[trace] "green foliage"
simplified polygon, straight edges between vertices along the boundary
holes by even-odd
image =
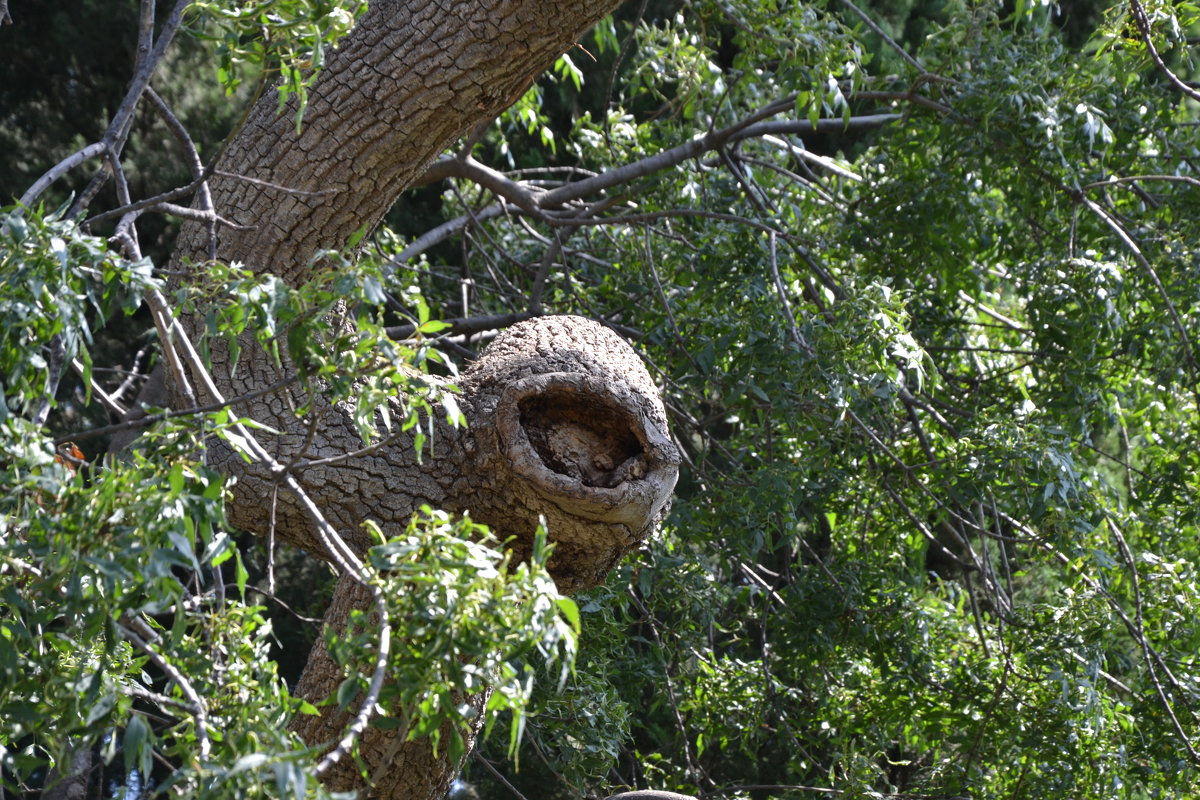
[[[295,96],[294,119],[299,131],[307,104],[307,90],[324,65],[327,50],[351,29],[358,15],[365,11],[366,2],[355,0],[261,0],[249,3],[220,0],[210,3],[198,0],[189,6],[187,23],[192,33],[213,43],[219,59],[216,78],[229,96],[239,88],[247,73],[272,84],[278,77],[279,111],[283,110],[291,97]]]
[[[559,595],[545,567],[550,552],[544,529],[538,532],[529,561],[515,565],[485,527],[426,508],[413,519],[404,533],[370,550],[373,585],[383,593],[394,644],[389,660],[389,681],[380,700],[388,712],[371,723],[381,728],[402,727],[408,739],[428,736],[435,749],[446,747],[453,762],[461,759],[475,712],[467,702],[468,696],[490,691],[486,712],[510,712],[509,753],[514,755],[521,737],[536,665],[559,662],[559,685],[565,681],[573,664],[579,625],[577,608],[571,599]],[[371,612],[353,612],[345,635],[330,638],[330,650],[343,664],[360,664],[360,673],[347,676],[337,692],[337,700],[344,708],[365,691],[378,642],[379,620]]]
[[[5,792],[37,791],[51,766],[69,766],[75,753],[95,747],[103,759],[108,780],[127,789],[189,797],[326,797],[312,775],[312,753],[286,726],[292,715],[314,709],[291,696],[268,653],[274,633],[264,608],[245,601],[250,576],[224,518],[225,480],[199,460],[197,443],[213,433],[252,455],[236,425],[248,423],[266,437],[274,433],[223,408],[158,418],[129,459],[82,466],[57,452],[47,432],[29,421],[36,408],[55,402],[53,389],[72,358],[80,361],[83,380],[91,381],[91,331],[116,314],[138,307],[141,291],[160,287],[148,260],[131,264],[73,225],[35,213],[6,211],[1,219],[4,333],[0,341],[7,407],[0,421],[0,735],[0,768]],[[544,567],[550,551],[542,534],[529,564],[511,565],[483,527],[431,512],[401,537],[378,547],[371,559],[406,645],[395,652],[385,701],[416,735],[441,736],[440,721],[457,717],[463,694],[493,687],[489,709],[510,711],[516,747],[536,664],[554,661],[569,675],[579,623],[573,601],[559,596]],[[422,339],[442,328],[417,294],[416,334],[405,346],[388,340],[383,328],[384,280],[369,269],[352,269],[338,253],[321,253],[327,268],[296,289],[233,267],[211,265],[207,283],[181,292],[178,299],[201,310],[208,325],[199,343],[237,348],[239,334],[255,335],[276,360],[303,365],[299,383],[311,402],[296,413],[311,414],[317,404],[353,402],[364,443],[390,427],[402,431],[425,426],[434,414],[462,424],[452,393],[416,368],[444,359]],[[334,309],[350,307],[356,328],[332,323]],[[462,753],[461,731],[455,727],[445,748]],[[401,393],[403,419],[389,418],[389,405]],[[355,649],[343,643],[335,650],[351,660]],[[417,432],[416,447],[438,445]],[[56,367],[43,354],[60,347]]]
[[[72,752],[98,745],[107,761],[123,751],[124,775],[156,776],[158,757],[180,765],[163,784],[186,797],[303,796],[306,780],[298,745],[284,725],[296,705],[265,654],[271,630],[259,609],[212,592],[221,562],[234,558],[237,585],[246,585],[240,559],[227,534],[221,533],[223,486],[220,476],[165,449],[156,458],[75,473],[55,461],[50,443],[13,417],[0,428],[4,494],[0,501],[0,598],[4,621],[0,627],[0,740],[7,791],[27,789],[48,764],[70,764]],[[271,753],[280,777],[295,773],[299,784],[264,784],[259,776],[240,775],[239,758],[259,752]],[[190,691],[203,699],[203,713],[172,676],[185,676]]]
[[[747,797],[809,797],[811,788],[854,796],[1173,797],[1196,794],[1197,695],[1195,606],[1198,334],[1196,108],[1163,80],[1122,11],[1085,43],[1060,36],[1052,7],[942,3],[943,24],[907,44],[926,77],[836,8],[739,2],[683,19],[661,12],[630,29],[639,49],[603,117],[584,109],[557,148],[594,173],[633,162],[795,94],[797,120],[899,112],[904,120],[872,132],[743,142],[623,186],[622,211],[640,217],[576,231],[551,273],[546,307],[592,314],[640,331],[643,351],[664,378],[676,433],[690,458],[664,535],[594,598],[614,612],[585,614],[580,665],[610,675],[614,692],[572,723],[580,742],[594,718],[628,719],[630,734],[603,781],[575,771],[600,751],[563,746],[565,698],[543,695],[530,724],[530,750],[546,760],[507,778],[528,793],[554,780],[562,797],[624,784]],[[542,246],[502,221],[462,243],[481,273],[502,252],[534,264]],[[1190,6],[1151,8],[1164,42],[1192,24]],[[476,301],[495,313],[507,308],[499,290]],[[1177,47],[1170,65],[1192,75]]]
[[[77,226],[56,216],[44,217],[10,208],[0,210],[0,277],[6,289],[0,299],[0,393],[5,401],[0,404],[0,421],[11,411],[28,416],[42,403],[50,403],[61,376],[75,358],[80,360],[85,380],[91,379],[89,348],[93,337],[88,315],[97,315],[102,322],[119,309],[130,313],[140,305],[142,291],[155,285],[150,262],[131,263],[113,256],[102,239],[81,233]]]
[[[499,764],[518,746],[520,770],[500,768],[527,796],[580,797],[629,784],[740,798],[842,796],[1165,798],[1200,794],[1199,566],[1200,189],[1195,132],[1200,116],[1155,65],[1126,5],[888,1],[861,5],[879,32],[841,4],[648,2],[603,22],[487,131],[472,152],[539,191],[632,163],[776,106],[766,120],[839,124],[751,137],[615,186],[578,229],[532,217],[477,214],[493,198],[465,180],[444,188],[441,214],[466,219],[461,236],[425,253],[404,282],[376,267],[406,243],[386,229],[370,238],[360,261],[325,252],[314,280],[300,287],[219,264],[180,300],[205,312],[204,348],[240,348],[238,335],[254,335],[279,363],[299,365],[306,415],[352,401],[364,443],[456,412],[453,399],[411,368],[455,369],[434,345],[440,317],[521,312],[544,276],[543,307],[605,319],[632,333],[663,386],[685,460],[673,513],[661,534],[576,606],[552,592],[539,549],[532,564],[514,567],[477,526],[430,511],[370,556],[395,634],[384,724],[435,737],[452,756],[462,747],[463,695],[487,684],[507,735],[485,743],[482,756]],[[195,461],[194,444],[236,422],[228,411],[160,423],[134,462],[70,473],[45,433],[28,422],[73,356],[88,370],[89,333],[153,284],[147,264],[128,264],[63,222],[34,215],[4,217],[0,352],[8,416],[1,422],[0,735],[7,787],[31,787],[44,767],[93,742],[116,764],[185,796],[296,796],[319,791],[306,775],[312,758],[280,731],[297,708],[264,653],[269,630],[262,609],[217,594],[221,565],[248,581],[221,522],[221,479]],[[303,93],[350,5],[196,5],[189,22],[218,44],[222,86],[235,88],[251,64],[283,77],[282,98]],[[1195,6],[1149,3],[1152,43],[1184,81],[1194,81]],[[336,702],[360,700],[379,622],[366,613],[334,645],[349,666]],[[177,681],[128,635],[140,618],[155,636],[137,634],[205,699],[210,751],[201,758],[198,720]],[[419,329],[415,343],[388,340],[388,294]],[[901,117],[876,127],[846,123],[883,113]],[[466,777],[488,790],[490,777],[473,768]],[[343,309],[355,327],[326,324]],[[175,767],[154,773],[153,752]]]

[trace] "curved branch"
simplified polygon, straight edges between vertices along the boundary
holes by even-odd
[[[195,721],[196,735],[200,758],[207,758],[211,749],[211,743],[208,733],[206,706],[188,679],[137,634],[122,624],[117,626],[122,636],[143,653],[175,683],[188,701],[186,707]]]
[[[875,23],[871,17],[849,0],[841,0],[842,4],[846,6],[860,18],[869,29],[877,35],[907,63],[919,72],[924,73],[925,69],[917,59],[910,54]]]
[[[1177,76],[1165,63],[1153,44],[1152,29],[1144,8],[1139,0],[1130,0],[1131,14],[1153,61],[1160,71],[1166,76],[1173,86],[1186,96],[1195,101],[1200,101],[1200,92],[1190,86]]]
[[[793,97],[772,104],[740,122],[721,130],[700,136],[685,143],[642,159],[548,191],[531,191],[528,183],[516,181],[475,161],[445,156],[434,162],[413,185],[424,185],[452,177],[471,180],[485,187],[507,202],[494,203],[481,210],[449,220],[419,236],[389,261],[388,268],[394,269],[465,229],[477,221],[487,221],[520,210],[550,224],[571,225],[569,221],[555,222],[548,219],[545,212],[600,192],[665,170],[733,142],[785,134],[798,135],[867,130],[880,127],[902,119],[902,114],[888,113],[852,117],[847,121],[839,119],[820,119],[815,126],[808,120],[754,121],[791,107]],[[826,160],[820,160],[822,166],[833,168]]]
[[[87,160],[104,156],[107,151],[107,146],[102,142],[97,142],[86,146],[49,169],[28,188],[18,201],[20,205],[27,208],[31,206],[42,193],[56,180],[80,164]]]
[[[1197,386],[1197,367],[1189,334],[1176,308],[1156,271],[1142,252],[1136,241],[1114,215],[1087,197],[1081,197],[1082,202],[1115,232],[1137,262],[1147,273],[1164,303],[1179,334],[1197,405],[1200,406],[1200,390]]]

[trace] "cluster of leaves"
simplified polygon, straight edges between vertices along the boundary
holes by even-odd
[[[307,104],[307,90],[325,63],[327,53],[353,26],[356,19],[366,8],[366,0],[258,0],[249,3],[224,0],[209,2],[199,1],[189,4],[187,24],[192,33],[214,43],[219,60],[217,80],[230,96],[238,89],[247,73],[264,81],[264,85],[275,84],[281,111],[292,96],[296,96],[295,122],[299,130]]]
[[[396,646],[390,655],[389,681],[379,701],[389,712],[371,722],[380,729],[403,728],[407,739],[428,736],[435,750],[445,745],[453,762],[460,762],[476,715],[467,698],[489,691],[486,713],[506,711],[510,717],[509,753],[514,756],[524,728],[526,707],[534,684],[535,667],[558,663],[560,687],[566,680],[574,662],[580,615],[573,600],[559,595],[545,567],[550,553],[544,528],[538,530],[529,560],[516,565],[486,527],[424,507],[405,532],[370,550],[372,581],[383,593]],[[368,667],[377,648],[379,620],[365,610],[352,613],[345,634],[329,636],[330,650],[341,663],[362,665],[340,684],[335,700],[347,709],[367,690]]]
[[[0,209],[0,272],[6,280],[0,307],[0,421],[11,412],[31,417],[41,405],[52,403],[62,368],[77,359],[85,382],[91,381],[92,363],[90,356],[92,328],[88,317],[105,320],[118,311],[131,312],[140,305],[143,290],[157,285],[149,262],[133,263],[114,257],[102,240],[81,233],[76,225],[55,215],[44,217],[10,208]]]
[[[264,750],[297,763],[300,746],[286,731],[286,719],[296,706],[266,655],[272,629],[257,607],[224,596],[220,565],[232,558],[240,597],[248,578],[229,536],[221,532],[223,485],[221,477],[177,454],[159,459],[79,471],[56,461],[50,441],[13,417],[0,428],[4,493],[0,501],[0,598],[4,621],[0,628],[1,716],[0,743],[6,792],[35,788],[47,779],[47,766],[71,764],[75,754],[97,746],[111,764],[115,775],[195,797],[284,795],[260,788],[261,778],[239,774],[239,757]],[[165,775],[160,764],[180,765]]]
[[[428,305],[419,294],[406,293],[384,280],[377,268],[365,262],[352,270],[346,255],[324,251],[316,257],[324,265],[309,281],[295,288],[269,273],[257,275],[239,265],[210,264],[203,282],[190,283],[178,293],[179,306],[206,320],[199,346],[207,353],[217,342],[227,350],[230,374],[237,374],[245,336],[270,357],[276,370],[295,376],[306,399],[295,408],[300,417],[313,415],[314,407],[326,408],[339,403],[353,405],[353,423],[365,444],[380,434],[380,426],[386,434],[413,432],[418,455],[435,430],[434,415],[442,416],[453,426],[465,424],[451,385],[425,379],[430,369],[441,368],[453,374],[457,367],[431,344],[430,337],[445,327],[443,322],[431,319]],[[399,343],[388,336],[384,308],[388,288],[410,301],[415,310],[413,337]]]

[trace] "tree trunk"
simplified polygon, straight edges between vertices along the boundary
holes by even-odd
[[[467,131],[494,118],[590,26],[617,5],[617,0],[475,0],[438,4],[423,0],[373,0],[369,11],[339,47],[311,91],[302,131],[296,133],[291,113],[276,114],[274,97],[263,98],[224,153],[210,185],[215,212],[240,227],[223,227],[212,241],[205,225],[190,221],[182,229],[173,262],[177,269],[195,268],[210,257],[278,275],[295,285],[305,280],[318,249],[343,247],[353,232],[374,227],[403,189],[421,174],[426,164]],[[519,556],[530,550],[535,525],[543,517],[556,550],[550,568],[561,589],[572,592],[597,584],[622,556],[645,539],[665,512],[679,462],[658,393],[636,354],[616,334],[595,323],[576,317],[544,317],[515,326],[496,340],[459,381],[467,429],[435,428],[435,449],[418,464],[411,439],[401,439],[367,456],[299,471],[298,482],[358,554],[369,546],[360,524],[370,517],[387,533],[400,533],[420,504],[465,513],[513,540]],[[236,477],[227,509],[234,525],[263,534],[274,520],[276,535],[318,556],[327,556],[297,500],[282,490],[273,509],[276,483],[268,471],[216,443],[209,452],[210,464]],[[314,410],[315,430],[288,410],[302,399],[289,389],[238,404],[235,411],[283,432],[269,441],[280,463],[342,455],[362,447],[348,409],[329,405]],[[373,797],[440,798],[458,766],[433,757],[425,743],[399,744],[394,733],[372,730],[360,745]],[[214,347],[212,375],[225,398],[245,396],[288,376],[258,348],[246,346],[233,375],[227,354]],[[311,656],[300,690],[313,701],[328,696],[342,678],[320,646]],[[311,745],[331,744],[347,721],[334,710],[294,723]],[[326,619],[337,627],[362,599],[345,579]],[[331,787],[348,790],[363,786],[356,769],[347,762],[327,776]]]

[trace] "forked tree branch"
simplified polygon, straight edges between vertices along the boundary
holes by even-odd
[[[509,213],[523,212],[540,221],[558,225],[592,225],[605,223],[576,216],[565,220],[553,216],[564,206],[613,188],[627,185],[718,149],[730,143],[764,137],[869,130],[902,119],[902,114],[888,113],[852,117],[847,121],[839,119],[820,119],[815,126],[808,120],[761,121],[766,117],[790,109],[794,103],[794,96],[775,102],[729,127],[697,137],[689,141],[647,157],[550,190],[513,179],[472,159],[445,156],[432,163],[415,185],[424,185],[452,177],[469,180],[488,189],[504,201],[445,222],[421,235],[390,260],[389,267],[395,269],[440,243],[478,222],[491,220]],[[830,167],[826,159],[821,165]]]

